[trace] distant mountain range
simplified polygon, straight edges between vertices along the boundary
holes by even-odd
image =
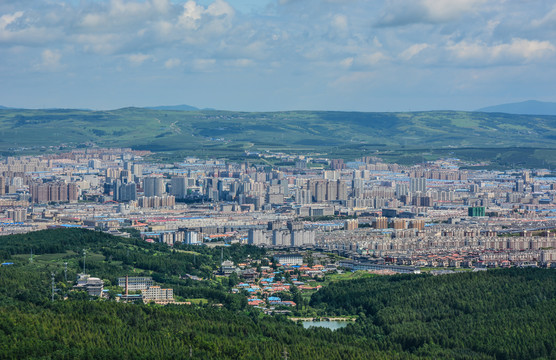
[[[528,101],[509,103],[485,107],[475,110],[477,112],[500,113],[528,115],[556,115],[556,102],[547,102],[532,100],[528,100]],[[200,108],[185,104],[181,104],[179,105],[156,106],[144,107],[142,108],[144,109],[166,111],[214,111],[217,109],[211,108]],[[9,109],[17,109],[12,107],[0,106],[0,109],[6,110]],[[34,109],[37,110],[61,110],[61,108],[50,108],[48,109]],[[87,109],[63,109],[66,110],[89,110]]]
[[[527,101],[504,104],[486,107],[476,110],[482,112],[488,112],[507,113],[512,114],[535,115],[556,115],[556,102],[545,102],[533,100],[529,100]]]
[[[209,148],[221,148],[231,153],[241,153],[245,150],[276,149],[285,150],[338,151],[342,149],[348,153],[368,148],[437,148],[529,146],[533,143],[540,147],[556,148],[556,116],[522,115],[498,113],[445,111],[389,113],[314,111],[256,112],[154,110],[142,108],[125,108],[111,111],[96,111],[61,109],[46,110],[8,109],[0,110],[0,150],[14,147],[47,146],[65,143],[81,144],[88,141],[104,146],[128,146],[157,151],[205,151]]]
[[[180,104],[182,105],[161,106],[147,107],[144,108],[153,110],[176,111],[191,111],[210,110],[216,110],[212,108],[206,108],[202,109],[192,106],[184,104]]]
[[[145,107],[144,109],[156,110],[175,111],[203,111],[201,110],[208,111],[216,109],[211,108],[203,108],[203,109],[188,105],[184,104],[179,105],[161,106]],[[35,109],[38,110],[71,110],[64,108],[45,108],[43,109]],[[12,107],[8,107],[0,105],[0,109],[17,109]],[[70,109],[73,110],[90,110],[83,107],[83,109]]]
[[[318,111],[258,112],[156,110],[130,107],[116,110],[102,111],[59,109],[0,109],[0,154],[15,154],[21,151],[46,151],[51,145],[73,147],[91,143],[107,147],[131,147],[135,149],[179,153],[171,161],[180,161],[180,156],[224,157],[230,159],[245,159],[245,152],[277,151],[326,154],[331,157],[351,159],[372,154],[403,163],[413,163],[438,156],[451,156],[491,161],[506,167],[523,166],[542,168],[556,165],[556,116],[480,112],[440,111],[381,113]]]

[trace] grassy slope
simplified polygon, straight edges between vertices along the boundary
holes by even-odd
[[[497,148],[510,147],[556,148],[556,116],[537,116],[443,111],[404,113],[315,112],[289,112],[255,113],[215,111],[163,111],[133,108],[110,111],[51,110],[0,110],[0,151],[23,146],[76,145],[90,141],[102,146],[128,146],[156,151],[189,151],[198,155],[225,154],[240,154],[247,149],[255,150],[260,149],[322,152],[335,155],[367,153],[373,150],[395,149],[419,149],[485,147]]]

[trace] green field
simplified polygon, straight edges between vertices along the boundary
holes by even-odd
[[[330,283],[339,281],[352,280],[364,278],[370,278],[378,275],[373,274],[368,273],[370,272],[364,271],[358,271],[350,272],[352,271],[348,271],[340,274],[332,274],[326,275],[326,280],[324,283],[325,285],[329,285]]]
[[[328,112],[310,111],[257,113],[216,111],[166,111],[135,108],[126,108],[110,111],[58,110],[22,110],[6,109],[0,110],[0,153],[13,154],[21,151],[38,153],[52,151],[51,146],[81,147],[94,144],[109,147],[129,147],[165,153],[156,158],[162,161],[171,161],[187,156],[242,158],[245,151],[283,151],[297,153],[317,153],[350,159],[363,155],[376,154],[390,160],[410,163],[440,156],[458,156],[463,158],[491,160],[504,166],[532,163],[536,166],[549,165],[556,161],[552,155],[556,152],[556,116],[537,116],[490,113],[443,111],[399,113]]]

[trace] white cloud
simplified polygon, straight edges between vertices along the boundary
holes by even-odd
[[[378,22],[378,26],[400,26],[418,23],[442,23],[457,20],[467,13],[476,12],[482,3],[486,3],[486,0],[393,0],[388,2]]]
[[[182,27],[186,29],[196,29],[200,26],[198,23],[201,18],[204,11],[204,8],[196,3],[195,1],[189,1],[183,5],[183,12],[179,17],[178,24]]]
[[[531,24],[535,27],[552,26],[556,26],[556,6],[554,6],[549,12],[545,14],[542,18],[533,20]]]
[[[26,17],[26,11],[17,11],[13,13],[0,16],[0,44],[5,43],[15,45],[21,45],[25,44],[29,45],[44,44],[59,34],[58,29],[51,30],[34,26]]]
[[[554,53],[556,49],[554,45],[548,41],[528,40],[527,39],[515,38],[509,43],[498,44],[490,46],[481,42],[473,42],[463,41],[453,44],[447,46],[448,51],[458,60],[463,61],[471,61],[474,63],[491,64],[496,63],[513,63],[517,62],[519,63],[528,62],[544,58]]]
[[[218,22],[222,22],[234,16],[235,12],[233,8],[226,2],[222,0],[217,0],[210,4],[206,9],[192,0],[189,0],[183,6],[183,11],[179,17],[178,24],[185,29],[192,29],[196,30],[200,28],[203,23]]]
[[[344,36],[348,34],[348,17],[342,14],[337,14],[333,16],[331,23],[332,27],[335,31],[338,34]]]
[[[377,65],[379,63],[390,59],[389,58],[388,56],[381,52],[374,52],[374,53],[362,55],[359,60],[361,64],[369,66]]]
[[[18,11],[12,14],[7,14],[0,16],[0,29],[2,30],[6,30],[7,26],[8,26],[18,19],[22,17],[24,13],[23,11]]]
[[[364,72],[370,69],[374,69],[388,63],[392,59],[382,51],[374,51],[372,52],[364,52],[356,56],[352,56],[341,59],[335,64],[336,66],[339,64],[341,68],[350,70],[354,72]]]
[[[490,19],[492,20],[488,20],[487,25],[485,30],[487,35],[492,35],[500,23],[500,20]]]
[[[147,60],[151,59],[153,57],[150,55],[139,53],[136,54],[132,54],[127,56],[128,61],[134,65],[140,65],[144,63]]]
[[[353,65],[354,59],[353,57],[349,57],[344,59],[343,58],[340,62],[340,65],[345,68],[349,68]]]
[[[422,51],[430,47],[430,45],[426,43],[418,43],[420,44],[415,44],[411,46],[405,50],[400,54],[400,58],[404,60],[409,60],[418,54]]]
[[[204,59],[195,59],[192,64],[193,69],[200,72],[209,72],[213,70],[216,63],[216,60],[211,58],[208,58]]]
[[[93,14],[86,14],[83,18],[81,24],[86,27],[93,28],[99,27],[99,26],[103,25],[103,24],[105,17],[100,14],[95,13]]]
[[[361,71],[356,71],[358,72],[353,72],[346,75],[341,76],[329,84],[330,87],[339,89],[340,90],[347,90],[357,84],[367,84],[372,81],[375,76],[375,72]]]
[[[35,66],[35,70],[42,71],[57,71],[62,68],[61,61],[62,56],[59,50],[44,49],[41,54],[41,62]]]
[[[229,5],[226,1],[222,0],[215,0],[212,4],[207,7],[206,13],[210,15],[215,17],[226,16],[234,16],[235,12],[232,6]]]
[[[431,21],[436,22],[441,22],[454,20],[467,13],[472,12],[477,9],[478,6],[487,0],[423,0],[423,5]]]
[[[250,67],[254,65],[254,61],[250,59],[236,59],[232,60],[229,60],[224,63],[229,66],[241,68],[244,67]]]
[[[77,29],[72,29],[73,31],[78,30],[87,33],[93,32],[98,33],[123,32],[136,31],[139,27],[151,26],[159,21],[177,18],[172,8],[178,8],[168,0],[148,0],[144,1],[132,0],[110,0],[108,1],[88,2],[83,2],[82,8],[74,9],[73,13],[67,15],[79,20],[72,20],[67,22],[73,27],[75,22]]]
[[[169,0],[152,0],[151,2],[153,9],[154,9],[159,13],[167,13],[171,8],[171,4]]]
[[[123,41],[121,38],[121,35],[115,34],[98,34],[94,33],[92,34],[78,34],[72,37],[71,41],[81,46],[85,53],[94,53],[102,55],[109,55],[114,53],[118,50],[119,46]]]
[[[181,60],[176,58],[170,58],[164,63],[164,67],[167,69],[172,69],[177,67],[181,65]]]

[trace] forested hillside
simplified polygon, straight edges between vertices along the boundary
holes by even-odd
[[[355,323],[334,332],[327,329],[306,329],[282,316],[271,317],[245,305],[244,295],[230,293],[226,281],[210,278],[220,259],[220,249],[179,247],[172,249],[160,244],[149,244],[140,240],[118,238],[97,232],[74,230],[53,230],[0,238],[0,260],[15,263],[0,267],[0,358],[16,359],[35,358],[77,359],[81,358],[132,359],[281,359],[286,351],[289,359],[404,359],[420,358],[487,359],[556,359],[556,274],[553,270],[530,269],[512,269],[438,276],[422,275],[387,276],[334,282],[312,295],[311,306],[321,315],[347,314],[359,316]],[[83,248],[87,254],[86,262],[87,272],[104,279],[109,284],[125,274],[150,275],[158,282],[174,288],[176,295],[185,298],[205,298],[205,302],[194,305],[121,304],[112,300],[91,298],[69,291],[77,273],[83,265]],[[225,247],[224,257],[234,259],[263,257],[264,250],[248,246]],[[200,281],[184,280],[179,276],[185,271],[205,278]],[[56,300],[51,302],[51,272],[55,272]],[[64,278],[63,265],[68,262],[68,283]]]
[[[401,275],[334,283],[311,296],[311,305],[335,314],[360,314],[361,325],[351,329],[352,333],[389,343],[398,344],[405,350],[419,353],[428,351],[432,347],[451,349],[456,353],[471,351],[494,356],[498,359],[552,358],[556,356],[556,272],[550,270],[514,268],[476,273],[463,273],[440,276],[413,276]]]
[[[107,301],[74,299],[50,302],[48,294],[49,274],[44,272],[30,271],[18,266],[0,268],[0,287],[2,295],[0,302],[0,358],[7,359],[41,358],[58,359],[276,359],[280,359],[285,348],[291,358],[322,359],[369,359],[410,358],[409,354],[399,354],[395,351],[380,351],[375,343],[367,343],[357,336],[323,330],[309,331],[284,318],[277,319],[262,315],[257,311],[247,312],[230,310],[211,306],[190,306],[168,305],[164,307],[139,304],[124,304]]]

